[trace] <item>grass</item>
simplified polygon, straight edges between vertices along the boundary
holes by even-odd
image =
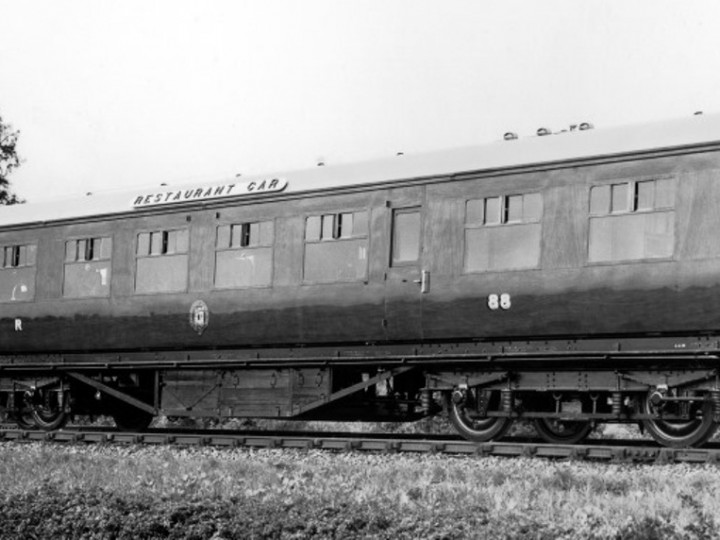
[[[38,443],[0,443],[0,538],[56,537],[81,538],[566,538],[715,538],[720,532],[715,516],[720,516],[720,469],[714,466],[661,465],[649,466],[493,458],[461,458],[421,455],[383,455],[310,451],[186,449],[126,446],[51,446]]]

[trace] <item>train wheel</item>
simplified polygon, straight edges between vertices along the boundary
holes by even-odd
[[[68,417],[64,411],[51,408],[47,408],[43,406],[36,406],[33,411],[32,415],[35,428],[36,427],[45,430],[50,431],[61,428],[67,423]]]
[[[36,411],[33,412],[33,419],[36,427],[49,431],[59,429],[67,423],[68,418],[66,412],[46,411]]]
[[[129,406],[125,406],[113,412],[112,415],[114,421],[119,430],[124,431],[141,431],[147,429],[151,423],[154,417],[153,415],[137,408]]]
[[[61,393],[53,390],[52,388],[37,389],[35,394],[28,400],[28,404],[32,411],[32,415],[33,427],[51,431],[62,427],[68,422],[68,416],[65,410],[65,400]]]
[[[716,431],[718,425],[714,422],[712,402],[706,401],[691,403],[691,419],[685,420],[668,420],[656,419],[643,421],[644,427],[658,443],[670,447],[682,447],[699,446],[706,442]],[[651,401],[649,393],[643,403],[643,413],[658,414],[658,408]],[[678,407],[678,403],[670,403],[669,407]]]
[[[468,390],[471,399],[463,403],[455,403],[448,394],[447,400],[448,410],[450,419],[453,425],[460,434],[466,439],[477,442],[483,442],[502,437],[512,424],[512,419],[508,418],[483,416],[472,410],[467,404],[476,400],[475,390]]]
[[[591,432],[593,428],[590,422],[582,421],[566,421],[548,418],[539,418],[534,421],[535,428],[539,436],[546,442],[558,444],[575,444],[584,440]]]
[[[32,412],[20,412],[14,419],[15,423],[22,429],[26,429],[28,430],[37,428]]]

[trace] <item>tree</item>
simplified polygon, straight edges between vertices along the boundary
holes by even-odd
[[[17,141],[19,136],[19,131],[14,131],[12,126],[3,122],[2,116],[0,116],[0,205],[7,205],[25,202],[10,191],[10,184],[8,177],[13,170],[19,166],[21,162],[16,150]]]

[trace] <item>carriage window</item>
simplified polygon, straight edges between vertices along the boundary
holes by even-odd
[[[63,290],[63,295],[70,298],[85,297],[108,297],[110,289],[112,239],[108,237],[99,237],[71,240],[66,243],[66,248]]]
[[[34,298],[36,273],[36,255],[37,247],[33,244],[21,244],[0,247],[2,257],[0,271],[0,302],[30,301]]]
[[[675,180],[665,178],[612,184],[591,187],[590,196],[589,257],[589,262],[609,262],[671,257],[674,249],[674,224]]]
[[[304,280],[310,283],[321,283],[363,280],[367,275],[368,223],[367,211],[356,211],[309,216],[306,220],[305,237]]]
[[[217,228],[215,283],[216,288],[231,288],[264,287],[271,285],[272,275],[272,246],[274,238],[274,223],[270,221],[222,225]]]
[[[611,185],[611,213],[616,213],[627,212],[630,207],[629,193],[628,184]]]
[[[654,206],[654,200],[655,182],[651,181],[644,181],[636,183],[636,192],[635,196],[636,210],[652,210]]]
[[[466,200],[464,272],[475,272],[533,268],[538,267],[540,260],[541,226],[540,222],[543,210],[542,197],[540,193],[530,193]]]
[[[308,217],[306,223],[306,241],[323,241],[352,238],[367,235],[367,212],[350,212],[334,214],[327,214]]]
[[[165,230],[163,231],[150,232],[138,234],[138,248],[137,253],[138,257],[162,255],[169,255],[179,253],[186,253],[188,250],[188,230]]]
[[[391,260],[392,266],[396,266],[415,263],[420,259],[421,223],[421,216],[419,208],[411,208],[409,209],[400,209],[394,210],[393,215],[392,253]]]
[[[501,205],[502,199],[499,197],[492,197],[482,200],[484,203],[484,208],[483,223],[487,225],[494,224],[501,224]]]
[[[140,233],[137,238],[136,282],[135,289],[137,293],[156,293],[181,292],[187,290],[188,272],[189,233],[187,229],[163,230]]]
[[[35,266],[36,258],[36,245],[15,245],[3,247],[3,269]]]

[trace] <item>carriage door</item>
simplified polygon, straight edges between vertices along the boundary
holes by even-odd
[[[386,337],[391,340],[411,340],[420,339],[422,335],[422,297],[429,289],[429,275],[423,267],[423,198],[424,188],[414,188],[412,197],[400,197],[388,202],[389,222],[389,256],[386,274],[385,317]]]

